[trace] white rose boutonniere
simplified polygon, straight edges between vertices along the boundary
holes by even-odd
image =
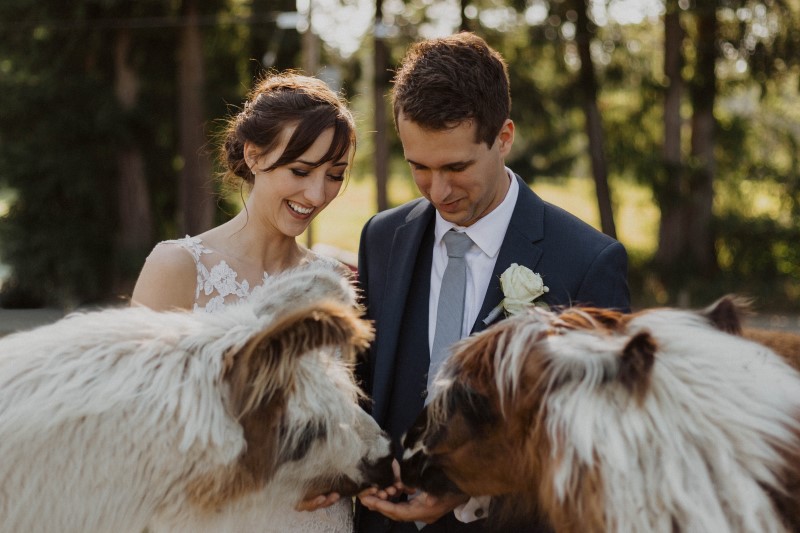
[[[484,323],[488,324],[494,321],[502,310],[506,311],[507,315],[515,315],[522,312],[531,305],[538,305],[548,307],[546,303],[534,304],[535,300],[550,290],[544,283],[540,275],[523,266],[514,263],[500,275],[500,282],[504,297],[500,304],[484,319]]]

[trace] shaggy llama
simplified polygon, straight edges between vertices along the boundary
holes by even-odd
[[[538,309],[503,321],[482,333],[460,342],[439,376],[437,395],[404,439],[403,482],[436,493],[460,491],[474,496],[484,494],[495,496],[490,514],[497,518],[544,517],[558,532],[777,533],[800,531],[800,373],[765,345],[749,340],[739,324],[736,303],[728,297],[702,312],[660,308],[627,315],[604,310],[572,308],[559,314]],[[770,335],[759,332],[761,341],[770,343]]]
[[[357,315],[351,285],[329,269],[312,266],[274,277],[247,301],[215,314],[183,312],[156,312],[143,307],[105,310],[69,316],[54,324],[0,339],[0,533],[82,532],[203,531],[283,531],[282,519],[304,497],[336,490],[346,496],[372,484],[384,486],[392,482],[390,444],[377,425],[359,406],[360,393],[353,381],[349,361],[372,340],[371,327]]]

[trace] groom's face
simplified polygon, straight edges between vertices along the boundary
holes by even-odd
[[[509,179],[504,168],[504,159],[512,146],[514,135],[514,126],[511,120],[506,121],[491,147],[476,140],[476,126],[473,121],[466,121],[450,129],[442,130],[426,129],[407,119],[400,113],[397,123],[399,136],[403,146],[405,158],[409,162],[414,180],[423,196],[430,201],[445,220],[460,226],[469,226],[490,212],[501,203],[509,187]]]

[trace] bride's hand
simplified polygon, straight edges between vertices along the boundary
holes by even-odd
[[[301,501],[295,506],[295,510],[300,511],[313,511],[330,506],[337,502],[341,498],[338,493],[332,492],[334,493],[325,494],[306,499]]]

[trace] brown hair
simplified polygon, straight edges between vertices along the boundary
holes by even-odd
[[[271,170],[294,161],[310,147],[324,131],[330,128],[334,129],[333,141],[327,151],[314,165],[321,165],[329,161],[338,161],[348,150],[356,145],[355,123],[346,103],[321,80],[291,72],[268,74],[258,82],[249,94],[242,110],[228,120],[221,147],[221,160],[226,168],[223,180],[227,183],[236,183],[240,179],[249,184],[253,185],[254,175],[245,160],[244,144],[249,141],[260,148],[262,154],[269,153],[278,146],[287,127],[296,126],[283,152],[267,170]]]
[[[477,126],[477,142],[485,142],[488,146],[492,146],[504,122],[510,116],[511,102],[507,66],[501,55],[490,47],[483,39],[469,32],[464,32],[446,37],[422,41],[412,45],[395,74],[392,98],[395,123],[401,113],[409,120],[422,127],[434,130],[450,129],[470,120],[474,120]]]

